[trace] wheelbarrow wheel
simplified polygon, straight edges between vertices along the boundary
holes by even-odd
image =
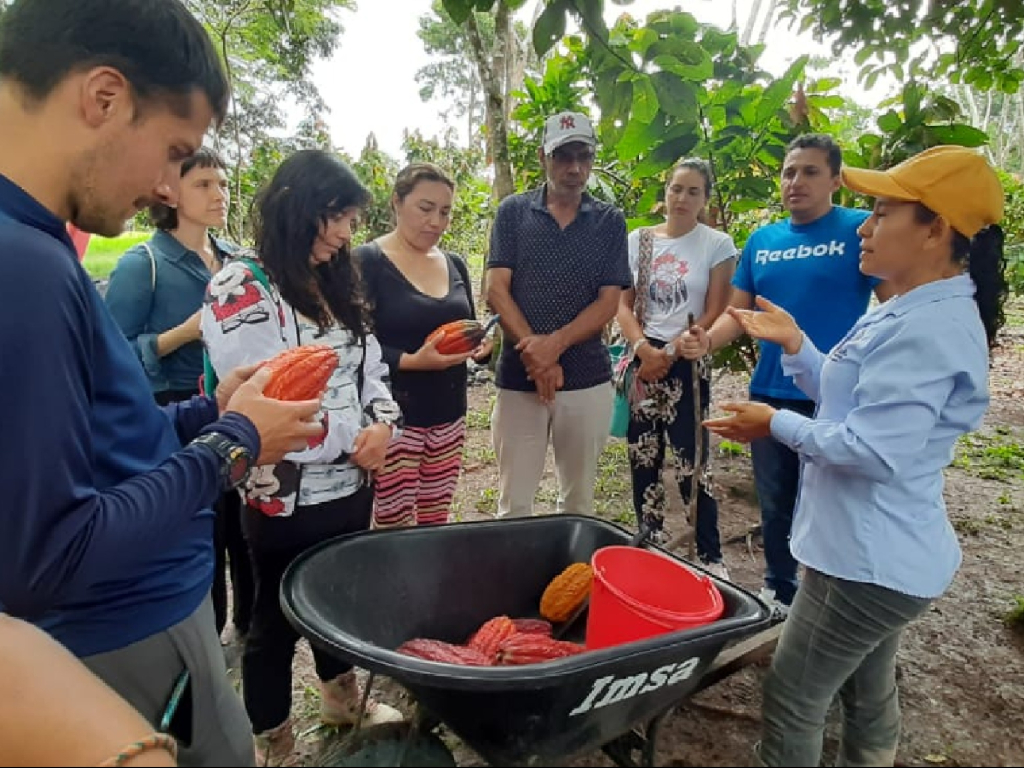
[[[652,768],[657,764],[655,760],[657,753],[657,741],[659,730],[666,717],[673,711],[672,707],[643,724],[636,726],[633,730],[602,746],[602,751],[618,766],[625,768]]]
[[[340,736],[325,746],[316,759],[315,766],[424,766],[440,768],[453,768],[457,765],[454,756],[442,739],[432,732],[425,731],[415,722],[396,722],[366,727]]]

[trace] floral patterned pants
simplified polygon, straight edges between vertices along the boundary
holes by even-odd
[[[679,360],[670,369],[667,375],[659,381],[645,383],[645,397],[631,404],[628,434],[628,449],[631,468],[634,506],[639,524],[645,524],[653,531],[663,530],[667,499],[662,474],[667,446],[672,448],[673,463],[682,499],[689,505],[693,480],[696,445],[691,361]],[[703,427],[703,455],[697,503],[696,545],[699,557],[705,562],[718,562],[722,560],[717,503],[713,495],[708,432]],[[700,363],[700,395],[703,419],[707,416],[710,397],[710,383],[704,366]]]

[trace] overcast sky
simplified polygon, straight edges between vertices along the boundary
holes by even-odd
[[[358,0],[358,10],[340,15],[345,29],[338,50],[330,60],[319,62],[314,69],[314,80],[331,110],[327,118],[334,144],[352,155],[357,155],[372,130],[382,150],[400,159],[402,134],[405,128],[418,128],[427,137],[440,133],[445,127],[439,113],[445,108],[440,102],[423,103],[419,97],[414,73],[429,61],[416,34],[419,17],[429,11],[431,0]],[[828,52],[808,37],[797,37],[779,24],[769,36],[761,64],[764,69],[779,75],[797,57],[805,53],[820,54]],[[731,14],[731,0],[691,0],[685,7],[701,21],[727,27]],[[627,6],[618,6],[606,0],[606,14],[610,23],[624,10],[641,19],[654,10],[674,7],[672,0],[638,0]],[[877,94],[866,94],[853,83],[855,68],[846,63],[844,70],[829,74],[843,77],[849,83],[844,94],[865,104],[877,101]],[[751,0],[737,0],[741,29],[749,13]],[[527,17],[537,0],[528,0],[522,12]]]

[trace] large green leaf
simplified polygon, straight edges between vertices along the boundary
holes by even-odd
[[[653,58],[653,63],[663,70],[685,80],[701,82],[712,77],[714,73],[714,63],[710,55],[697,44],[693,44],[697,56],[695,61],[688,61],[676,56],[667,54],[661,54]]]
[[[695,133],[689,133],[664,142],[659,145],[638,164],[634,170],[634,175],[639,178],[644,178],[658,174],[670,167],[676,162],[690,153],[699,141],[699,136]]]
[[[821,92],[835,89],[842,85],[842,79],[837,77],[824,77],[811,82],[808,89],[817,92]]]
[[[900,129],[903,123],[898,113],[894,110],[889,110],[877,119],[877,126],[885,133],[894,133]]]
[[[659,98],[649,77],[638,77],[633,87],[631,115],[633,119],[645,124],[649,124],[658,112],[659,106]]]
[[[807,101],[808,105],[822,110],[827,109],[836,109],[843,108],[847,103],[845,99],[841,96],[835,95],[826,96],[816,95],[807,95]]]
[[[625,162],[634,160],[641,155],[649,152],[652,147],[665,138],[665,117],[663,113],[647,123],[634,119],[627,120],[625,128],[615,147],[616,154],[620,160]]]
[[[575,0],[569,7],[573,9],[580,20],[582,27],[588,35],[596,35],[603,40],[607,40],[608,30],[603,17],[603,0]]]
[[[643,56],[649,58],[647,54],[649,48],[657,44],[661,39],[657,32],[652,29],[646,27],[642,27],[635,30],[629,42],[628,46],[630,50]]]
[[[652,77],[653,84],[662,110],[674,117],[695,119],[697,107],[697,96],[694,86],[671,73],[662,71],[655,73]]]
[[[949,125],[929,125],[926,130],[935,144],[949,144],[967,147],[976,147],[986,145],[989,141],[989,136],[982,130],[966,124],[953,124]]]
[[[534,25],[532,36],[533,44],[537,54],[543,56],[565,35],[566,22],[569,0],[551,0],[538,17]]]
[[[443,0],[443,7],[447,13],[456,24],[463,24],[475,8],[475,0]]]
[[[755,118],[758,124],[764,123],[784,108],[789,101],[793,92],[796,81],[803,73],[808,56],[801,56],[788,67],[786,72],[767,87],[757,107]]]

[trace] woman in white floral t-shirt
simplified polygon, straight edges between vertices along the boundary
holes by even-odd
[[[667,444],[673,449],[682,498],[690,499],[696,449],[691,362],[679,358],[675,343],[688,329],[691,314],[696,324],[707,329],[726,308],[737,250],[730,236],[700,222],[712,188],[710,167],[700,159],[688,159],[679,163],[670,175],[665,194],[666,222],[649,229],[634,230],[628,238],[629,256],[635,288],[622,293],[617,321],[639,364],[636,376],[643,382],[644,395],[631,401],[628,440],[635,511],[639,522],[656,532],[663,529],[666,495],[661,473]],[[704,566],[721,578],[728,578],[720,544],[717,503],[712,495],[706,430],[697,504],[696,550]],[[706,412],[711,391],[706,371],[700,371],[701,405]]]
[[[372,474],[383,465],[387,447],[402,416],[389,391],[387,365],[382,361],[380,345],[370,332],[359,277],[349,252],[353,223],[370,196],[353,172],[333,155],[317,150],[303,150],[286,159],[259,197],[255,255],[242,254],[225,265],[210,283],[201,319],[203,336],[214,369],[220,376],[240,365],[262,361],[286,349],[307,344],[330,345],[339,355],[339,364],[329,380],[323,399],[324,435],[319,442],[275,465],[257,467],[244,490],[243,528],[251,550],[256,586],[252,624],[244,649],[242,668],[244,701],[257,739],[259,764],[290,758],[294,744],[291,722],[292,662],[298,635],[281,610],[278,593],[285,568],[304,550],[329,538],[369,529],[372,511]],[[353,725],[357,718],[361,693],[351,666],[315,649],[313,654],[321,686],[321,720],[332,725]],[[370,699],[364,724],[401,719],[398,711]]]

